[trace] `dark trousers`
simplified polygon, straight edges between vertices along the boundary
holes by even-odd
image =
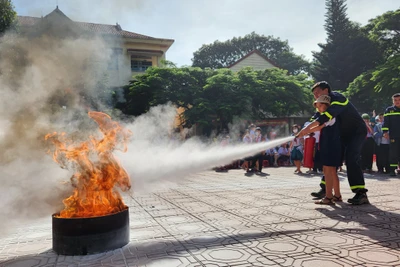
[[[389,144],[380,144],[379,146],[377,145],[375,146],[376,162],[378,170],[379,171],[383,172],[385,169],[385,171],[389,171],[390,170],[389,159]]]
[[[366,131],[357,132],[350,136],[342,136],[341,138],[344,155],[345,163],[347,167],[347,171],[348,181],[352,192],[356,193],[360,192],[361,193],[369,191],[365,187],[365,182],[363,173],[360,165],[361,161],[361,152],[364,141],[365,141]],[[325,177],[323,177],[320,184],[321,188],[325,191]]]
[[[290,156],[286,155],[280,155],[277,160],[277,161],[281,161],[286,162],[290,160]]]
[[[274,155],[269,155],[265,154],[263,157],[263,160],[267,160],[269,164],[269,166],[273,166],[274,165],[274,161],[275,161]]]
[[[263,153],[259,153],[255,155],[252,160],[251,169],[252,167],[253,171],[256,165],[257,160],[258,161],[259,167],[258,166],[258,171],[262,171],[263,164],[261,163],[263,163],[263,159],[264,157]]]
[[[372,170],[373,158],[375,143],[374,139],[372,137],[368,137],[365,141],[362,146],[361,155],[361,166],[362,170]]]
[[[322,166],[320,158],[320,154],[319,143],[317,143],[315,144],[314,153],[314,160],[313,171],[322,171]]]
[[[392,170],[396,169],[400,160],[400,138],[392,138],[390,139],[389,152],[389,157],[390,169]]]

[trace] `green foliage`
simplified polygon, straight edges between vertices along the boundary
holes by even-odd
[[[218,40],[211,44],[204,44],[200,49],[195,52],[192,60],[194,67],[209,68],[215,69],[227,67],[254,50],[258,50],[262,53],[269,59],[275,63],[280,67],[287,70],[291,74],[297,74],[301,72],[307,72],[309,69],[309,63],[301,56],[296,55],[286,41],[281,40],[272,36],[266,36],[257,34],[253,32],[242,37],[235,37],[224,42],[218,41]]]
[[[14,7],[11,0],[0,0],[0,34],[2,34],[7,30],[15,26],[16,16],[17,15],[15,11],[14,12]]]
[[[161,62],[161,66],[168,68],[176,68],[177,66],[174,62],[164,59],[162,59]]]
[[[369,37],[374,41],[379,44],[380,48],[384,51],[384,54],[386,58],[400,53],[400,9],[394,11],[389,11],[378,17],[369,21],[369,24],[365,27],[369,34]]]
[[[351,28],[351,23],[347,16],[347,11],[346,0],[326,0],[326,10],[327,8],[325,23],[325,29],[327,33],[327,43],[336,43],[341,42],[341,39],[347,37],[347,34]]]
[[[263,71],[252,71],[251,68],[246,68],[241,70],[238,74],[241,84],[241,88],[244,90],[246,95],[250,97],[251,101],[250,105],[253,116],[261,119],[273,116],[284,117],[297,114],[303,111],[309,111],[311,106],[312,98],[309,88],[311,87],[312,82],[303,74],[294,76],[288,75],[287,71],[279,69],[267,69]]]
[[[369,24],[364,27],[364,30],[375,44],[383,59],[380,64],[366,71],[358,76],[350,85],[348,89],[349,97],[363,108],[373,107],[382,111],[386,106],[390,105],[391,99],[391,95],[400,91],[400,9],[388,12],[374,19],[370,20]]]
[[[328,36],[326,44],[319,44],[321,52],[313,52],[314,60],[311,72],[313,77],[317,80],[325,80],[329,82],[334,90],[339,90],[344,91],[355,78],[363,72],[372,68],[382,61],[382,58],[377,45],[373,41],[368,38],[368,34],[358,25],[350,21],[347,17],[345,0],[326,0],[326,7],[327,7],[325,28]]]
[[[383,94],[377,93],[374,88],[374,84],[371,80],[372,76],[372,71],[368,71],[363,73],[354,80],[349,86],[347,90],[347,95],[356,106],[360,113],[365,113],[370,112],[373,110],[377,110],[377,112],[382,112],[389,103],[390,96],[386,96]]]
[[[278,69],[268,69],[264,71],[254,71],[250,68],[246,68],[237,73],[235,73],[228,69],[221,69],[217,70],[188,67],[176,68],[155,68],[150,69],[144,74],[136,77],[125,89],[125,103],[120,103],[116,106],[124,113],[137,116],[148,111],[153,106],[170,102],[177,106],[185,109],[183,116],[187,127],[197,124],[206,129],[214,129],[221,130],[227,128],[234,118],[257,119],[263,119],[274,116],[281,117],[297,114],[302,111],[312,111],[311,102],[312,96],[309,89],[312,82],[304,75],[290,76],[286,71]]]
[[[390,95],[399,91],[400,85],[400,54],[391,57],[383,64],[379,66],[373,70],[371,80],[375,83],[375,87],[374,87],[377,92],[384,92]]]

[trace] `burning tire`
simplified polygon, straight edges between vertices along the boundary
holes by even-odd
[[[127,206],[123,211],[112,214],[97,217],[79,218],[61,218],[56,216],[59,214],[53,214],[52,219],[53,249],[57,254],[64,255],[83,255],[99,253],[120,248],[129,243],[129,210]]]

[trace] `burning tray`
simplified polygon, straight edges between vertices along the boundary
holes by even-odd
[[[129,210],[127,206],[124,210],[116,213],[98,217],[78,218],[61,218],[56,216],[59,214],[53,214],[52,219],[53,249],[57,254],[64,255],[83,255],[99,253],[120,248],[129,243]]]

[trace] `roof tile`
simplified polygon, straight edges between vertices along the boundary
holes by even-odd
[[[87,31],[100,34],[113,35],[130,38],[139,39],[146,39],[163,40],[174,41],[170,39],[164,39],[152,37],[132,32],[123,30],[121,28],[118,24],[116,25],[100,24],[96,23],[78,22],[73,21],[77,26]],[[27,16],[18,16],[18,21],[20,25],[30,27],[34,26],[44,18],[33,17]]]

